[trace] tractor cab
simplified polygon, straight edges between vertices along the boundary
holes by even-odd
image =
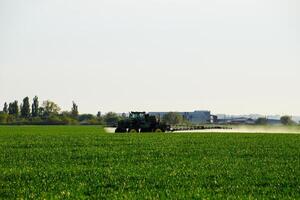
[[[129,118],[134,119],[145,119],[146,113],[147,112],[130,112],[129,117]]]

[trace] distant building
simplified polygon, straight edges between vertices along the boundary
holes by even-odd
[[[219,124],[243,124],[248,125],[255,124],[257,119],[255,119],[247,117],[236,117],[230,116],[232,117],[223,118],[219,118],[218,121]],[[267,117],[267,124],[272,125],[280,125],[281,123],[282,122],[278,119],[268,119]]]
[[[218,121],[219,124],[250,124],[248,125],[252,124],[255,124],[255,120],[251,118],[245,117],[231,117],[229,118],[219,118]]]
[[[282,124],[280,119],[267,119],[267,124],[274,125],[281,125]]]
[[[196,110],[198,111],[190,112],[177,112],[180,114],[187,120],[191,122],[196,124],[197,123],[212,123],[217,121],[217,116],[213,115],[212,116],[210,111],[204,111]],[[156,116],[160,118],[161,118],[166,114],[169,112],[149,112],[150,115]]]
[[[229,123],[232,124],[250,124],[248,125],[252,124],[255,124],[255,120],[251,118],[239,117],[241,118],[235,118],[231,119]]]

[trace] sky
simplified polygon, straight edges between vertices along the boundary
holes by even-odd
[[[41,101],[49,99],[59,104],[63,110],[70,110],[73,99],[78,105],[80,113],[92,113],[113,111],[117,112],[142,111],[179,111],[210,110],[214,113],[243,114],[255,113],[266,114],[281,114],[300,115],[300,11],[300,0],[125,0],[8,0],[0,0],[0,109],[5,101],[22,100],[26,95],[32,99],[36,94]]]

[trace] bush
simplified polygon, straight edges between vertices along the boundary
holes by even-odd
[[[31,124],[37,124],[35,125],[42,124],[43,120],[39,117],[34,117],[32,118],[31,119]]]
[[[80,121],[85,121],[93,119],[95,119],[95,116],[91,114],[81,114],[81,116],[80,114],[78,118],[79,120]]]
[[[282,116],[280,119],[281,123],[284,125],[294,125],[295,123],[290,116]]]
[[[7,120],[7,122],[8,124],[16,122],[17,119],[18,118],[13,115],[8,115]]]
[[[47,119],[43,122],[46,124],[51,125],[64,125],[64,122],[58,117],[60,116],[52,115],[50,117],[46,118]]]
[[[74,125],[78,124],[78,121],[75,119],[71,117],[65,116],[61,116],[60,120],[65,124],[70,125]]]
[[[0,124],[6,124],[8,119],[8,114],[4,113],[0,113]]]
[[[260,117],[262,118],[258,118],[255,122],[255,124],[262,125],[266,125],[268,122],[267,118]]]

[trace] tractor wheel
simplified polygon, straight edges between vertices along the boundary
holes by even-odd
[[[154,130],[156,131],[155,132],[159,133],[163,131],[162,130],[158,128]]]
[[[137,130],[135,129],[130,129],[129,133],[137,133]]]

